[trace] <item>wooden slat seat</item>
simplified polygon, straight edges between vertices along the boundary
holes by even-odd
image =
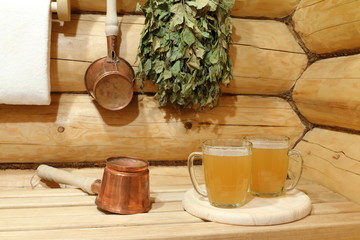
[[[33,190],[30,186],[30,181],[25,181],[23,185],[16,183],[18,179],[29,179],[33,177],[34,170],[4,170],[0,176],[0,180],[10,183],[15,178],[14,188],[1,186],[2,193],[0,197],[0,239],[7,239],[138,239],[269,239],[315,239],[355,239],[360,233],[360,205],[350,201],[344,197],[320,185],[304,179],[303,178],[297,188],[306,193],[312,200],[312,211],[310,215],[301,220],[290,223],[271,226],[236,226],[204,221],[189,214],[183,210],[181,202],[185,191],[192,187],[185,167],[150,167],[150,174],[151,196],[154,202],[151,209],[148,213],[131,215],[119,215],[106,213],[98,209],[94,203],[95,197],[86,194],[80,190],[65,186],[49,189],[44,182],[40,182],[34,177],[37,184]],[[70,169],[74,173],[85,175],[91,175],[101,178],[102,169]],[[203,181],[202,172],[198,169],[200,180]]]

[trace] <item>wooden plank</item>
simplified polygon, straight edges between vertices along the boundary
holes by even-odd
[[[250,227],[219,224],[211,222],[164,224],[147,225],[145,229],[143,225],[138,226],[118,227],[92,228],[70,229],[34,231],[16,231],[0,232],[0,237],[9,240],[24,239],[30,235],[33,239],[49,239],[49,235],[53,239],[85,239],[83,238],[98,239],[162,239],[171,237],[171,239],[252,239],[256,240],[265,238],[283,240],[287,239],[302,240],[316,240],[320,239],[347,240],[353,239],[360,234],[360,213],[353,213],[351,214],[340,214],[321,216],[311,216],[299,221],[281,225],[258,227]]]
[[[94,215],[98,216],[99,215],[110,214],[106,212],[99,210],[94,202],[93,205],[85,206],[76,206],[54,207],[48,207],[26,208],[10,208],[0,209],[0,219],[19,218],[27,218],[28,220],[34,217],[34,216],[38,217],[42,217],[57,216],[57,217],[64,216],[85,216]],[[166,202],[166,204],[162,203],[152,203],[152,207],[149,212],[150,213],[174,212],[179,211],[183,211],[182,203],[178,201],[179,202]]]
[[[53,184],[47,181],[41,181],[35,174],[35,170],[13,170],[9,169],[0,171],[0,189],[6,190],[10,192],[9,194],[0,195],[0,196],[19,197],[27,196],[31,192],[32,195],[41,194],[36,192],[38,188],[40,190],[46,188],[57,188],[54,190],[57,194],[61,194],[55,190],[59,188],[71,188],[71,186]],[[155,193],[164,192],[174,192],[185,191],[191,188],[192,184],[190,180],[188,171],[186,166],[172,166],[168,167],[164,166],[149,166],[150,176],[150,191]],[[102,179],[103,168],[83,168],[79,169],[69,168],[62,168],[62,169],[74,174],[87,177],[92,177]],[[200,184],[204,182],[204,178],[202,168],[201,166],[194,166],[195,173]],[[81,190],[76,189],[71,191],[78,192],[78,194],[83,195]],[[47,192],[40,192],[45,195]],[[65,189],[63,193],[67,193]]]
[[[230,48],[230,54],[233,64],[234,79],[230,88],[223,87],[224,93],[267,94],[280,94],[290,89],[307,65],[307,58],[300,46],[293,37],[284,23],[269,20],[233,19],[233,44]],[[67,91],[86,91],[83,81],[85,72],[92,61],[105,56],[106,52],[106,40],[104,36],[104,17],[100,15],[90,15],[84,14],[75,16],[71,22],[64,24],[56,20],[53,21],[51,56],[51,83],[52,91],[58,92]],[[120,55],[136,68],[135,61],[144,20],[143,16],[125,16],[119,18],[121,25],[122,38],[120,50]],[[148,92],[156,92],[156,87],[151,83],[147,83],[144,90]],[[135,86],[135,92],[140,90],[138,81]]]
[[[311,51],[318,54],[335,52],[337,51],[360,48],[360,33],[358,30],[360,26],[360,14],[357,10],[360,6],[360,2],[351,0],[337,0],[335,1],[303,1],[297,9],[293,17],[295,29],[299,34],[306,46]]]
[[[318,124],[341,127],[360,130],[360,120],[359,116],[360,112],[360,101],[359,97],[360,91],[360,70],[358,66],[360,63],[360,55],[353,55],[355,56],[341,57],[328,59],[318,61],[311,65],[298,80],[293,92],[293,98],[301,113],[311,122]]]
[[[24,201],[24,198],[0,198],[0,209],[19,208],[33,208],[52,207],[56,207],[79,206],[94,206],[96,196],[56,196],[52,197],[27,197]]]
[[[360,205],[353,202],[347,201],[343,202],[337,202],[325,203],[313,204],[312,206],[312,210],[311,214],[314,215],[337,214],[335,213],[349,213],[360,212]]]
[[[0,209],[15,208],[23,208],[58,207],[83,206],[94,206],[96,197],[95,195],[85,195],[87,196],[76,195],[56,196],[56,194],[53,196],[44,196],[40,197],[38,196],[34,197],[30,196],[25,198],[23,197],[12,197],[0,198]],[[180,202],[183,198],[184,192],[165,192],[163,193],[151,193],[150,196],[152,202],[160,203],[169,202]]]
[[[191,215],[183,211],[184,212],[172,212],[154,213],[126,215],[92,215],[70,216],[63,216],[60,218],[57,216],[53,216],[41,217],[33,216],[31,220],[24,218],[16,218],[4,219],[0,218],[0,231],[17,231],[50,230],[58,229],[91,228],[95,228],[114,227],[140,225],[145,228],[148,225],[161,222],[161,224],[182,223],[190,223],[201,222],[202,220]]]
[[[333,192],[321,192],[319,193],[315,192],[307,193],[307,194],[311,199],[312,203],[323,203],[332,202],[330,203],[337,202],[341,202],[348,201],[348,199],[341,195],[337,193]]]
[[[103,161],[109,157],[123,155],[135,156],[149,160],[185,160],[191,152],[199,150],[203,140],[217,137],[240,138],[246,135],[265,132],[289,135],[293,144],[303,133],[304,127],[300,120],[289,104],[284,99],[273,97],[235,96],[222,97],[218,107],[211,110],[195,111],[189,110],[179,111],[173,108],[158,108],[156,101],[151,97],[140,95],[135,97],[128,107],[120,111],[109,111],[97,107],[88,96],[81,94],[63,94],[52,96],[52,104],[48,106],[33,106],[33,107],[5,105],[0,105],[0,162],[62,162]],[[156,149],[152,146],[163,146]],[[184,125],[192,127],[187,129]]]
[[[296,147],[296,149],[300,150],[303,154],[305,164],[303,174],[305,177],[323,185],[345,196],[355,202],[360,203],[360,194],[359,190],[360,180],[360,150],[357,146],[360,139],[359,135],[338,132],[316,128],[306,134],[302,140]]]
[[[79,189],[63,188],[52,188],[48,189],[7,189],[6,191],[2,191],[0,197],[0,199],[9,198],[14,198],[14,199],[18,198],[39,197],[61,197],[65,196],[69,197],[74,196],[88,196],[88,194],[84,192]]]
[[[274,1],[262,0],[235,0],[235,4],[232,11],[233,16],[239,16],[243,17],[245,16],[260,17],[279,18],[284,17],[290,14],[296,7],[300,0],[278,0]],[[95,11],[106,12],[106,5],[104,1],[82,0],[72,0],[72,11]],[[142,5],[147,1],[145,0],[134,1],[128,0],[123,1],[117,1],[117,12],[127,12],[134,13],[136,10],[136,4],[139,3]],[[272,4],[274,4],[278,7],[274,8]]]

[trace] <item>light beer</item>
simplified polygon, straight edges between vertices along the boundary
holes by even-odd
[[[233,149],[230,148],[218,149],[207,148],[203,153],[203,162],[206,186],[208,198],[212,205],[225,207],[224,206],[234,207],[243,205],[246,200],[251,174],[251,152],[246,149]]]
[[[246,136],[245,139],[252,143],[253,151],[252,173],[250,185],[250,191],[253,195],[261,197],[274,197],[278,196],[282,193],[294,189],[298,183],[302,173],[303,164],[303,160],[300,152],[294,149],[289,149],[290,147],[289,138],[285,136],[273,135],[269,134],[265,135]],[[298,166],[295,172],[293,168],[289,168],[289,162],[291,159],[293,167],[295,162]],[[289,171],[291,178],[287,179],[288,173]]]
[[[193,186],[198,195],[209,199],[210,204],[216,207],[229,208],[239,207],[245,204],[248,192],[251,177],[252,151],[250,142],[242,139],[213,139],[202,142],[202,152],[194,152],[189,155],[188,160],[188,169]],[[202,162],[204,170],[206,190],[205,192],[199,185],[196,179],[194,169],[193,167],[195,158],[202,158]]]
[[[289,161],[288,152],[289,151],[287,143],[277,142],[279,143],[260,143],[253,140],[253,155],[252,176],[250,184],[250,190],[254,195],[263,196],[276,196],[280,194],[283,190],[287,174]]]

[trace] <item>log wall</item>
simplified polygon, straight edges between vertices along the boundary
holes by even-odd
[[[360,193],[359,189],[360,183],[360,149],[358,146],[360,139],[359,135],[338,132],[316,128],[307,133],[302,140],[296,147],[296,148],[302,152],[305,162],[303,176],[306,178],[311,179],[341,194],[358,203],[360,203]]]
[[[360,66],[360,55],[352,55],[354,56],[332,58],[318,61],[311,65],[302,75],[298,81],[293,92],[293,98],[301,113],[310,121],[317,124],[341,127],[351,129],[360,130]]]
[[[224,93],[241,94],[256,94],[277,95],[289,90],[295,83],[307,65],[307,56],[293,37],[285,24],[271,20],[233,19],[233,43],[230,49],[230,54],[233,64],[234,79],[230,88],[223,88]],[[62,23],[57,21],[53,22],[51,57],[51,83],[52,91],[58,92],[63,91],[85,91],[83,80],[83,75],[90,63],[106,54],[106,39],[104,35],[104,16],[94,15],[74,15],[71,22]],[[135,61],[141,32],[143,28],[144,16],[125,16],[118,19],[121,23],[122,40],[119,54],[135,67],[138,65]],[[150,82],[143,91],[153,92],[157,89]],[[139,91],[139,82],[134,90]]]
[[[85,94],[53,94],[51,106],[15,106],[3,105],[0,109],[0,130],[1,142],[0,146],[1,162],[81,162],[104,161],[107,157],[118,156],[134,156],[150,160],[185,160],[190,152],[200,150],[201,142],[206,139],[213,138],[240,138],[246,135],[265,132],[289,135],[294,143],[303,135],[304,127],[298,117],[286,101],[276,97],[250,97],[244,96],[222,97],[219,107],[212,110],[196,112],[190,110],[180,112],[175,109],[159,109],[153,98],[140,95],[135,97],[129,106],[120,111],[109,111],[99,108]]]
[[[288,15],[293,12],[300,0],[235,0],[235,4],[232,11],[232,15],[238,17],[248,17],[246,16],[255,17],[281,18]],[[106,12],[106,1],[82,0],[72,0],[72,11],[95,11]],[[117,8],[118,12],[127,13],[134,13],[136,10],[136,4],[138,3],[142,6],[147,0],[129,1],[117,0]]]
[[[325,0],[321,1],[313,0],[302,0],[299,4],[293,17],[295,29],[308,49],[312,52],[319,54],[337,52],[345,50],[352,50],[360,48],[360,12],[358,11],[360,7],[360,2],[352,0]]]

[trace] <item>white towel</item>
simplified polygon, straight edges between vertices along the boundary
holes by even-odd
[[[0,0],[0,103],[11,104],[21,104],[46,105],[50,104],[50,78],[49,74],[50,58],[50,44],[51,22],[50,0]]]

